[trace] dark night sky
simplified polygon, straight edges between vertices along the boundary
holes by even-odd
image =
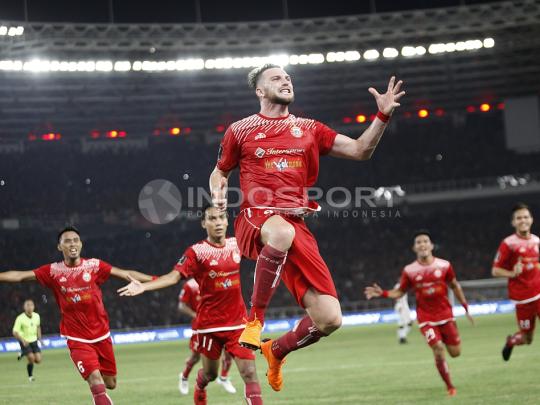
[[[284,17],[283,3],[287,4],[289,18],[319,17],[370,13],[374,8],[378,12],[456,6],[462,4],[475,4],[493,2],[485,0],[368,0],[263,0],[198,0],[200,7],[200,17],[203,22],[250,21],[280,19]],[[60,22],[108,22],[110,17],[110,5],[111,1],[114,15],[114,21],[120,23],[142,23],[146,22],[175,23],[197,22],[197,0],[156,0],[148,1],[120,0],[26,0],[29,21]],[[25,0],[0,0],[0,20],[25,20]]]

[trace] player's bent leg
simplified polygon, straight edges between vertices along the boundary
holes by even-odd
[[[461,354],[461,345],[446,345],[446,348],[449,355],[453,358],[459,357]]]
[[[105,384],[106,388],[110,390],[114,390],[116,388],[117,384],[117,380],[116,376],[111,375],[107,375],[103,374],[102,376]]]
[[[457,392],[451,381],[451,379],[448,365],[445,358],[445,349],[443,343],[439,340],[431,345],[433,352],[437,369],[441,377],[446,384],[447,390],[449,396],[455,396]]]
[[[194,392],[194,405],[207,405],[207,400],[206,387],[210,382],[215,380],[218,376],[219,364],[219,358],[214,360],[202,355],[202,360],[203,366],[198,372]]]
[[[96,369],[91,372],[86,379],[90,387],[93,399],[95,405],[113,405],[112,399],[107,395],[105,383],[100,371]]]
[[[27,362],[28,360],[27,367],[27,372],[30,383],[34,381],[33,370],[35,361],[35,357],[34,353],[30,352],[28,352],[27,355]]]
[[[34,361],[37,365],[38,364],[42,362],[42,356],[40,352],[34,354],[35,357]]]
[[[221,356],[221,366],[220,375],[216,381],[225,391],[231,394],[235,394],[236,390],[228,376],[229,371],[233,361],[233,357],[226,349]],[[235,339],[234,343],[238,344]]]
[[[200,354],[196,352],[193,348],[191,354],[186,360],[185,366],[183,370],[179,375],[179,379],[178,388],[182,395],[187,395],[189,392],[189,387],[188,378],[191,371],[195,364],[197,364],[200,360]]]
[[[304,296],[302,301],[305,308],[315,327],[324,335],[329,335],[338,329],[342,323],[342,316],[340,304],[336,298],[332,296],[320,293],[311,288],[309,288]]]
[[[258,379],[256,371],[255,361],[253,360],[242,359],[236,358],[235,361],[237,365],[238,370],[245,384],[245,398],[248,404],[253,405],[262,405],[263,403],[261,389]]]

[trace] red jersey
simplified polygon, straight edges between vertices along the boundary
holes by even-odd
[[[185,304],[191,308],[195,312],[197,312],[199,304],[201,299],[199,285],[195,279],[192,278],[187,280],[184,284],[182,289],[178,297],[179,301]],[[194,318],[192,322],[192,328],[194,325]]]
[[[405,292],[411,287],[415,290],[417,309],[417,318],[419,326],[430,325],[441,325],[453,319],[452,307],[448,298],[448,290],[447,283],[455,279],[455,274],[451,264],[447,261],[443,259],[435,257],[432,263],[427,266],[415,261],[403,268],[399,289]]]
[[[110,334],[109,325],[109,317],[104,307],[101,290],[99,286],[109,278],[112,266],[105,262],[95,258],[89,259],[81,258],[81,263],[77,266],[70,267],[63,261],[42,266],[33,271],[40,284],[52,290],[61,313],[60,332],[62,336],[68,339],[88,343],[94,343],[108,338]]]
[[[540,298],[540,275],[539,250],[540,238],[532,233],[529,238],[524,238],[514,234],[504,239],[501,243],[494,261],[493,266],[512,271],[514,266],[521,256],[523,267],[523,271],[519,276],[508,279],[508,293],[510,299],[522,304],[536,300]]]
[[[269,118],[259,114],[255,114],[232,124],[227,130],[221,143],[217,166],[222,171],[229,171],[240,165],[240,186],[243,194],[242,209],[251,207],[272,208],[295,208],[308,207],[307,188],[316,183],[319,167],[319,156],[330,153],[337,133],[323,124],[312,119],[298,118],[292,115],[281,118]]]
[[[232,237],[225,240],[225,245],[221,247],[214,245],[207,240],[203,240],[189,247],[174,268],[185,278],[193,277],[199,285],[201,296],[193,329],[200,333],[240,329],[244,328],[244,319],[247,318],[247,314],[241,291],[241,284],[239,271],[240,267],[241,256],[236,239]]]

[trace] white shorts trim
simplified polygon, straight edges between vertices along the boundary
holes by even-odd
[[[110,337],[110,331],[104,335],[98,338],[91,340],[84,339],[65,335],[61,335],[61,337],[63,337],[69,340],[77,341],[79,342],[93,344],[91,343],[96,343],[106,339]]]
[[[439,326],[455,320],[455,318],[451,318],[439,321],[433,322],[429,321],[419,324],[420,329],[421,328],[427,325],[432,326]]]
[[[526,304],[537,300],[540,299],[540,294],[539,294],[535,296],[534,297],[519,301],[513,300],[511,300],[513,303],[517,305],[522,304]]]
[[[218,327],[214,328],[202,329],[194,330],[193,333],[196,334],[200,334],[216,332],[229,331],[241,329],[245,329],[245,324],[241,324],[243,325],[230,326]]]

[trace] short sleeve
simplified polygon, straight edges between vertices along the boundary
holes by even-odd
[[[98,275],[96,281],[97,284],[99,285],[105,282],[110,276],[112,268],[112,265],[102,260],[99,261],[99,266]]]
[[[50,264],[49,264],[42,266],[34,270],[33,270],[36,277],[36,278],[40,284],[47,287],[51,287],[51,279],[52,281],[50,274]]]
[[[404,291],[402,292],[407,292],[411,285],[410,286],[410,281],[408,276],[405,270],[403,270],[402,273],[399,285],[399,290]]]
[[[177,263],[173,268],[180,273],[183,278],[188,278],[193,277],[196,270],[198,266],[196,254],[190,246],[184,253]]]
[[[37,325],[38,327],[41,326],[41,318],[39,314],[35,313],[36,316],[37,314]]]
[[[319,122],[316,122],[316,136],[318,144],[319,152],[320,155],[325,155],[329,153],[333,146],[335,139],[337,135],[337,132],[325,125]]]
[[[510,261],[512,252],[508,245],[503,241],[499,247],[493,263],[493,267],[497,267],[505,269],[510,271]]]
[[[217,164],[217,168],[222,171],[228,172],[238,166],[240,157],[240,147],[232,129],[229,127],[226,132],[222,140],[219,148]]]
[[[456,276],[452,265],[449,262],[449,266],[448,268],[445,276],[445,280],[446,282],[450,282],[457,278],[456,277]]]
[[[21,318],[22,317],[18,316],[15,321],[15,322],[13,326],[13,332],[21,332]]]

